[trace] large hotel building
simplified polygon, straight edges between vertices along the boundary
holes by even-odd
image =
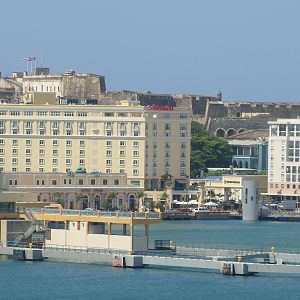
[[[95,181],[85,182],[75,174],[79,173],[98,174],[102,180],[96,184],[102,187],[107,184],[108,178],[114,174],[118,175],[113,181],[112,185],[119,185],[119,180],[128,187],[135,187],[148,190],[158,190],[163,188],[165,178],[171,178],[174,186],[180,188],[185,188],[190,174],[190,145],[191,109],[180,107],[156,106],[140,106],[138,101],[121,101],[119,105],[112,106],[98,105],[60,105],[46,104],[42,105],[26,104],[0,104],[0,170],[4,178],[1,183],[8,186],[25,186],[30,173],[30,185],[41,186],[46,185],[44,178],[48,173],[53,179],[46,184],[53,188],[57,185],[67,186],[69,182],[76,186],[88,186],[95,185]],[[77,181],[71,183],[72,175]],[[57,172],[57,180],[63,181],[59,183],[54,178]]]
[[[268,193],[273,199],[282,200],[287,208],[291,209],[295,208],[297,202],[299,202],[300,196],[300,119],[279,119],[276,121],[269,122],[270,126],[269,139],[268,172]]]

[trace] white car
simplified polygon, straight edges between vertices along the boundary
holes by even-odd
[[[209,210],[207,208],[203,207],[197,207],[199,208],[195,208],[194,207],[193,212],[197,212],[195,213],[200,212],[208,212]]]

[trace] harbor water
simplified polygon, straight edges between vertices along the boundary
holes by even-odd
[[[135,269],[121,269],[103,265],[96,265],[50,262],[28,262],[8,260],[4,257],[0,257],[0,299],[146,299],[269,299],[300,299],[300,276],[281,274],[266,275],[262,274],[248,277],[232,276],[225,276],[218,273],[176,269],[157,269],[153,268]],[[151,239],[169,239],[180,245],[228,248],[270,249],[273,245],[279,249],[291,249],[295,252],[300,250],[300,223],[260,222],[247,223],[239,220],[210,221],[193,220],[195,221],[168,221],[151,227]]]

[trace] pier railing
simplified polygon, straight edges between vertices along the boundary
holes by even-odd
[[[43,208],[34,208],[30,209],[25,210],[30,211],[35,214],[61,215],[76,216],[84,216],[107,217],[125,218],[142,219],[160,219],[161,217],[160,213],[152,212],[134,212],[114,211],[110,211],[88,210],[81,210],[65,209],[53,208],[55,209]]]

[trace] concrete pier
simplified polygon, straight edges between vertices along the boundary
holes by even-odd
[[[232,250],[219,250],[219,254],[227,253],[227,260],[224,255],[214,256],[216,249],[206,249],[207,258],[200,258],[196,256],[186,256],[174,253],[159,251],[149,251],[142,254],[132,255],[129,253],[123,253],[109,249],[85,249],[73,248],[66,249],[52,248],[44,249],[23,249],[29,253],[26,258],[30,260],[30,254],[32,260],[41,259],[68,262],[93,263],[98,264],[106,264],[118,267],[126,267],[137,268],[144,267],[189,268],[203,270],[214,270],[225,275],[242,275],[246,276],[261,273],[275,273],[300,274],[300,254],[268,252],[264,253],[244,253],[243,256],[241,251],[235,252]],[[0,247],[0,254],[13,256],[13,251],[17,248],[7,247]],[[38,253],[43,257],[34,255]]]

